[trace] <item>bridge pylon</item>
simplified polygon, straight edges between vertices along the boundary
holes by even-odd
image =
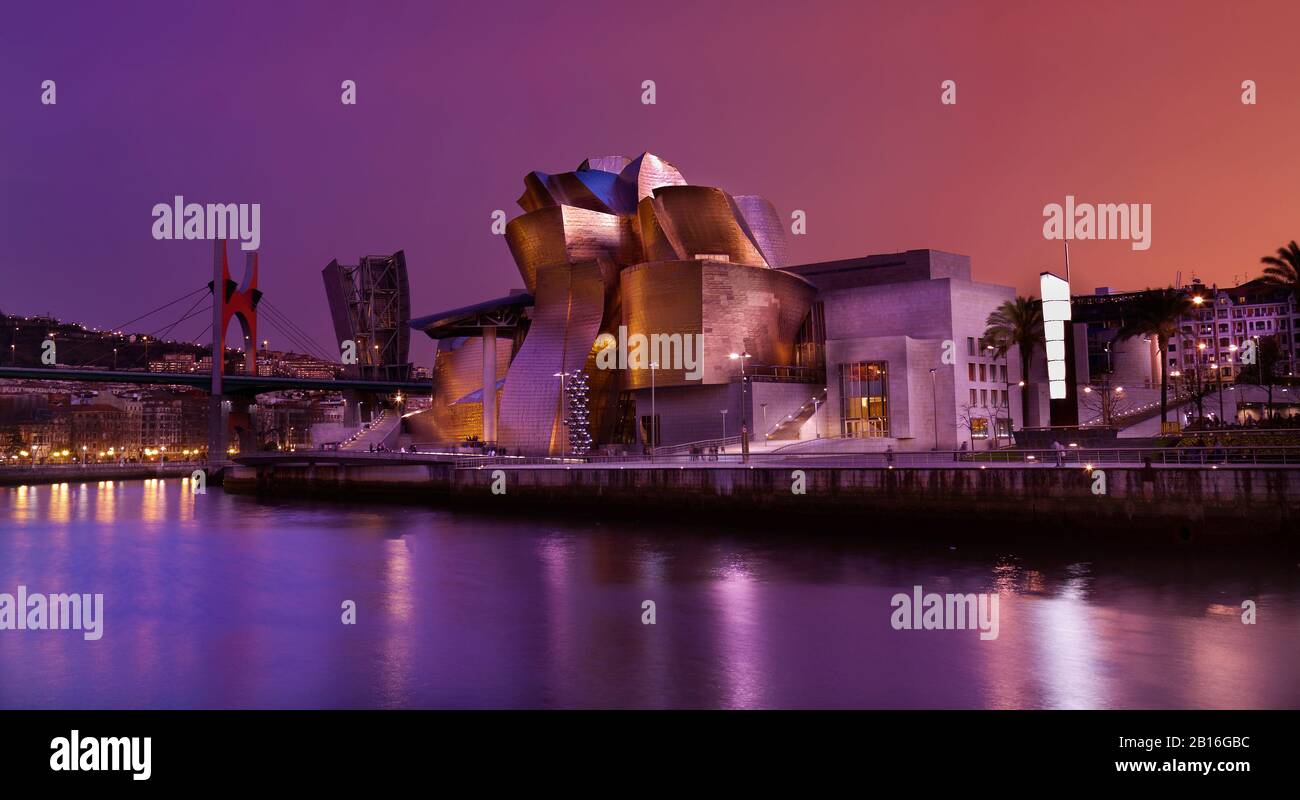
[[[228,406],[223,390],[224,356],[227,326],[233,317],[239,321],[245,344],[246,372],[257,375],[257,321],[256,310],[262,294],[257,288],[258,274],[258,254],[254,252],[247,253],[243,284],[238,284],[231,278],[225,240],[214,240],[213,279],[209,286],[213,294],[212,382],[209,405],[208,459],[210,463],[226,460],[228,445]]]

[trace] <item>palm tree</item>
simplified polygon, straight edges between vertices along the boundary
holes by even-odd
[[[1027,424],[1029,403],[1027,387],[1030,360],[1034,349],[1044,342],[1042,302],[1032,295],[1028,297],[1018,296],[1013,300],[1005,301],[987,317],[983,341],[992,346],[997,357],[1004,357],[1012,346],[1018,347],[1021,364],[1021,376],[1023,387],[1021,393],[1022,417],[1022,428]]]
[[[1157,341],[1161,371],[1161,425],[1167,420],[1168,392],[1168,377],[1167,352],[1169,340],[1178,333],[1180,320],[1193,309],[1193,302],[1183,291],[1170,287],[1163,289],[1149,289],[1134,300],[1115,338],[1117,342],[1141,336],[1155,336]]]
[[[1267,265],[1264,270],[1263,280],[1268,283],[1289,288],[1293,296],[1300,302],[1300,282],[1298,278],[1300,274],[1300,247],[1294,239],[1287,246],[1278,249],[1276,256],[1268,256],[1261,258],[1261,263]]]

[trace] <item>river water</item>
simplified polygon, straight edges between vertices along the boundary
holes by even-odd
[[[563,517],[523,518],[405,506],[258,500],[211,490],[198,496],[186,481],[172,480],[0,487],[0,592],[103,594],[102,637],[91,642],[76,630],[0,630],[0,708],[636,707],[813,708],[1300,708],[1300,558],[1276,545],[1208,550],[1174,541],[1135,551],[1078,540],[1052,545],[998,544],[998,532],[976,533],[962,520],[948,536],[887,530],[860,516],[776,531],[664,522]],[[921,585],[925,593],[985,593],[998,598],[997,639],[982,639],[979,630],[894,630],[892,598]],[[1245,601],[1255,603],[1255,624],[1242,623]],[[355,603],[355,624],[343,624],[345,600]]]

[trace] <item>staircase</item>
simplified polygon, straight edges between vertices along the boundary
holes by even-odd
[[[388,441],[400,425],[401,419],[400,415],[385,409],[371,421],[369,428],[361,428],[351,437],[340,445],[340,450],[369,451],[372,444],[377,448]]]
[[[791,441],[799,440],[802,427],[826,401],[827,391],[823,386],[815,395],[816,403],[811,399],[806,402],[793,414],[786,417],[780,421],[768,432],[766,437],[768,441],[776,441],[780,440]]]

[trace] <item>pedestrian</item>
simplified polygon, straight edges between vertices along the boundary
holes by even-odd
[[[894,454],[895,456],[893,445],[887,446],[886,455],[886,461],[888,465],[892,466],[894,462]]]
[[[1061,468],[1064,464],[1065,446],[1057,440],[1054,440],[1052,445],[1055,455],[1056,465]]]

